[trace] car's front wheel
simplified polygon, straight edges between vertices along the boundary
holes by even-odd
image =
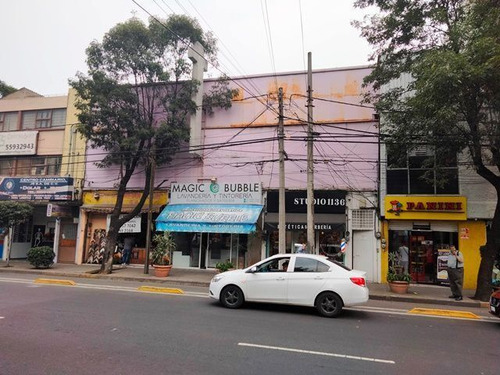
[[[321,316],[328,317],[335,317],[339,315],[342,310],[343,304],[341,298],[336,294],[332,292],[324,292],[319,295],[316,299],[315,307]]]
[[[220,295],[220,301],[223,306],[229,308],[234,308],[232,309],[238,308],[242,306],[244,301],[244,296],[242,290],[238,287],[234,285],[229,285],[224,287]]]

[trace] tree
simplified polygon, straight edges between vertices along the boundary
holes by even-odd
[[[354,6],[362,8],[373,6],[378,7],[379,13],[354,24],[360,28],[362,34],[374,48],[372,59],[378,58],[372,72],[365,80],[365,85],[372,85],[375,91],[365,99],[376,104],[378,112],[388,121],[385,140],[402,153],[424,144],[433,148],[437,161],[443,155],[460,154],[471,168],[493,186],[497,195],[497,202],[490,228],[487,232],[487,244],[481,254],[481,262],[477,280],[477,288],[475,297],[483,301],[487,300],[491,291],[491,274],[495,258],[500,252],[500,45],[500,0],[358,0]],[[395,79],[408,76],[410,83],[405,87],[393,85]]]
[[[5,96],[16,91],[17,91],[17,89],[5,83],[4,81],[0,80],[0,99]]]
[[[120,166],[116,205],[111,214],[101,272],[112,273],[113,252],[120,227],[139,213],[150,191],[150,179],[154,165],[168,164],[183,144],[189,140],[189,116],[198,109],[191,98],[200,83],[189,79],[191,67],[187,60],[188,47],[198,41],[203,46],[208,60],[215,61],[215,41],[210,34],[205,34],[196,21],[186,16],[172,15],[167,20],[150,19],[148,25],[135,18],[114,26],[104,37],[102,43],[94,41],[87,49],[88,76],[78,72],[77,78],[69,83],[77,92],[78,99],[76,104],[80,124],[77,129],[89,142],[90,147],[101,149],[107,153],[97,166],[104,168],[114,164]],[[144,169],[145,175],[143,193],[136,207],[130,212],[121,216],[121,209],[128,182],[138,168]],[[214,94],[222,100],[216,105],[227,108],[231,106],[231,96],[223,96],[221,92],[227,92],[227,82],[221,82]]]
[[[6,267],[9,267],[11,249],[12,247],[12,230],[14,226],[21,224],[25,222],[32,216],[33,212],[33,207],[28,204],[23,202],[5,201],[0,201],[0,228],[4,228],[7,229],[9,234],[8,239],[8,249],[6,257]]]

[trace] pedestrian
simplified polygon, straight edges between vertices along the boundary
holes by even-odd
[[[462,292],[464,273],[464,263],[463,254],[459,251],[452,245],[450,248],[450,253],[447,260],[447,267],[448,277],[452,294],[448,298],[453,298],[457,301],[461,301],[463,299]]]
[[[409,253],[409,249],[405,242],[402,242],[401,246],[398,249],[399,264],[402,266],[403,270],[404,273],[408,273]]]
[[[122,266],[129,265],[130,263],[131,253],[133,248],[135,244],[135,238],[131,236],[129,236],[124,239],[123,250],[122,262]]]

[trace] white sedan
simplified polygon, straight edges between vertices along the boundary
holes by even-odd
[[[224,272],[214,276],[210,283],[209,296],[228,308],[240,308],[245,301],[287,304],[291,305],[314,306],[321,315],[328,317],[334,317],[338,315],[344,306],[351,306],[366,303],[369,297],[369,292],[366,285],[365,272],[350,269],[339,263],[328,259],[324,256],[297,253],[295,254],[278,254],[263,260],[245,269]]]

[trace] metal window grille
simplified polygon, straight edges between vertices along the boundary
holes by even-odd
[[[352,210],[352,230],[370,230],[374,228],[374,210],[358,209],[356,210]]]

